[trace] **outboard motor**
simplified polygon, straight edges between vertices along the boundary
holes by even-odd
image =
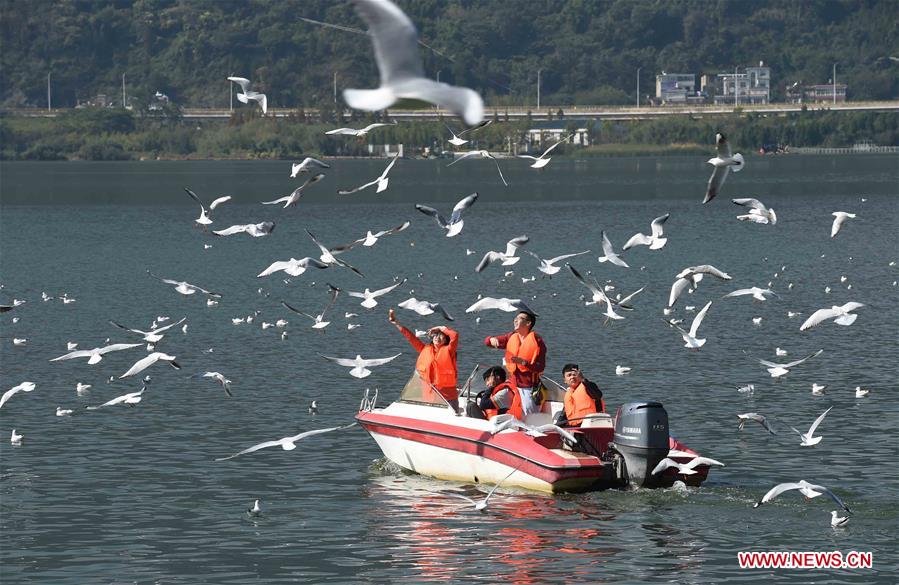
[[[669,429],[667,412],[660,402],[633,402],[622,405],[616,413],[614,439],[610,446],[623,456],[625,465],[627,482],[642,487],[656,487],[662,485],[661,477],[649,475],[657,464],[669,454]]]

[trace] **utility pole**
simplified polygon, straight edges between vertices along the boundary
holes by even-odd
[[[542,69],[538,69],[537,76],[537,103],[536,108],[539,112],[540,106],[540,101],[541,79],[541,75]]]
[[[639,109],[640,103],[640,72],[643,67],[638,67],[636,77],[636,105]]]
[[[735,66],[734,78],[735,100],[735,110],[738,106],[739,84],[737,76],[737,73],[739,66]]]
[[[833,87],[833,103],[836,104],[836,63],[834,63],[833,66],[833,73],[832,77]]]
[[[334,71],[333,76],[333,98],[335,106],[336,108],[337,102],[337,73],[338,72]]]
[[[51,85],[50,81],[52,73],[48,73],[47,78],[47,90],[48,108],[48,113],[50,113],[52,109],[51,102]]]
[[[229,80],[229,113],[233,113],[233,82]]]

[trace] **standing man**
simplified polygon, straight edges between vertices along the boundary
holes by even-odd
[[[427,345],[420,340],[407,328],[401,325],[396,318],[394,310],[389,309],[389,320],[404,336],[419,353],[416,363],[416,370],[426,386],[424,394],[426,395],[433,389],[440,393],[453,409],[458,412],[457,366],[456,353],[459,338],[458,333],[449,327],[441,326],[432,327],[427,331],[432,343]]]
[[[596,384],[584,378],[579,369],[579,365],[569,363],[564,366],[562,372],[564,382],[568,385],[564,398],[564,416],[557,424],[561,426],[580,426],[584,418],[593,413],[605,412],[605,406],[602,393]]]
[[[541,337],[534,332],[533,328],[536,322],[536,315],[526,311],[518,312],[513,320],[514,330],[508,334],[486,338],[484,344],[494,348],[505,349],[505,366],[509,374],[510,380],[519,391],[522,407],[522,415],[524,416],[537,411],[538,407],[533,398],[533,393],[539,385],[539,378],[545,368],[546,347]]]

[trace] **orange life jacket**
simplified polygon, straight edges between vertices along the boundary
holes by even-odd
[[[510,414],[523,421],[523,414],[520,396],[518,389],[511,383],[507,381],[499,384],[491,391],[491,397],[504,389],[509,389],[512,393],[512,402],[505,414]],[[500,410],[496,408],[491,408],[484,411],[485,416],[488,420],[497,415]]]
[[[541,372],[536,372],[526,366],[522,366],[515,363],[511,358],[516,357],[522,358],[532,364],[536,362],[540,349],[535,332],[530,331],[523,341],[515,331],[510,335],[506,344],[505,361],[506,368],[510,375],[514,375],[517,369],[523,372],[534,372],[538,377]]]
[[[564,403],[566,418],[570,421],[569,426],[580,426],[583,420],[576,420],[591,414],[605,411],[604,401],[600,398],[600,406],[601,410],[598,411],[596,402],[587,391],[585,386],[582,381],[573,391],[570,387],[566,392],[564,398]]]
[[[426,383],[433,384],[447,400],[458,399],[456,349],[458,342],[458,333],[451,329],[446,328],[445,332],[450,339],[450,343],[435,351],[434,346],[429,344],[421,348],[416,363],[416,369],[421,377]]]

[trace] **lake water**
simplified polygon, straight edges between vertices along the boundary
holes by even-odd
[[[338,197],[334,192],[373,180],[386,161],[341,160],[292,208],[259,205],[295,189],[288,162],[5,163],[0,166],[0,302],[28,301],[0,317],[0,390],[30,379],[36,390],[15,395],[0,411],[0,575],[2,583],[547,583],[896,582],[899,472],[896,467],[899,324],[899,224],[899,159],[889,156],[823,157],[748,157],[744,171],[729,178],[719,199],[700,205],[711,168],[700,158],[556,159],[541,173],[516,160],[500,161],[511,187],[503,188],[490,161],[398,161],[386,192]],[[556,496],[502,489],[484,515],[439,492],[483,488],[414,477],[386,464],[373,440],[359,428],[302,440],[295,451],[269,449],[226,462],[213,461],[260,442],[352,421],[365,387],[380,387],[382,405],[394,399],[414,364],[413,350],[386,321],[387,308],[411,296],[444,303],[461,335],[459,372],[500,360],[482,338],[511,329],[511,314],[486,312],[479,323],[463,311],[481,295],[521,297],[540,314],[537,327],[548,345],[547,375],[558,377],[563,364],[574,360],[604,391],[610,411],[626,400],[655,399],[665,403],[674,436],[695,450],[726,463],[701,488],[604,492]],[[525,255],[507,278],[498,264],[475,274],[479,256],[520,234],[530,235],[529,249],[545,258],[590,249],[571,264],[626,293],[646,287],[625,319],[605,326],[599,312],[580,299],[586,291],[566,272],[541,280],[534,258]],[[187,317],[188,331],[173,328],[157,348],[178,357],[180,372],[160,363],[146,371],[154,378],[139,406],[83,410],[140,387],[139,380],[108,383],[143,355],[143,348],[109,354],[96,366],[80,360],[49,362],[74,341],[83,349],[141,340],[107,321],[147,330],[156,316]],[[708,262],[732,274],[730,283],[707,277],[672,316],[692,320],[684,307],[714,301],[700,331],[708,344],[693,353],[660,318],[675,274],[684,267]],[[366,274],[364,280],[344,269],[315,270],[284,282],[285,274],[256,278],[272,261],[318,254],[305,229],[329,245],[340,244],[411,219],[409,230],[341,256]],[[741,551],[872,551],[875,569],[740,570],[736,552]],[[803,479],[832,488],[855,512],[846,528],[831,530],[827,497],[807,501],[794,492],[754,510],[752,504],[776,483]],[[199,211],[182,189],[190,186],[206,203],[223,194],[235,198],[213,211],[214,227],[268,220],[277,224],[270,238],[214,238],[193,227]],[[385,288],[396,276],[410,279],[370,312],[346,295],[338,298],[324,332],[280,306],[280,299],[314,315],[327,303],[327,281],[347,290]],[[617,248],[666,212],[668,245],[659,252],[638,247],[623,254],[631,269],[597,263],[603,229]],[[412,203],[430,204],[448,213],[458,198],[479,192],[460,236],[450,239]],[[865,303],[851,328],[828,323],[800,334],[799,325],[813,310],[850,301]],[[362,381],[316,355],[382,357],[404,353]],[[777,210],[776,227],[737,222],[733,197],[756,197]],[[208,308],[203,295],[184,296],[146,274],[146,270],[223,293],[220,304]],[[821,349],[825,351],[775,382],[754,358],[788,362]],[[804,431],[829,406],[818,446],[803,449],[788,424]],[[746,297],[721,299],[728,291],[769,284],[781,297],[759,304]],[[755,423],[738,432],[736,413],[761,412],[781,431],[771,436]],[[186,377],[207,370],[221,371],[234,382],[230,400],[213,381]],[[831,240],[831,211],[857,213]],[[402,323],[422,329],[439,321],[398,310]],[[258,498],[264,515],[251,521],[244,512]],[[288,337],[260,324],[284,318]],[[42,302],[41,291],[56,298],[66,292],[75,303]],[[7,441],[13,427],[26,437],[18,448]],[[828,385],[825,396],[811,396],[812,382]],[[87,395],[76,396],[75,383],[93,384]],[[75,409],[72,417],[55,417],[56,406]],[[633,368],[626,378],[614,375],[618,364]],[[867,398],[855,399],[856,385],[872,390]],[[231,323],[259,311],[252,325]],[[752,383],[754,395],[741,394],[735,386]],[[306,411],[313,398],[321,409],[314,417]]]

